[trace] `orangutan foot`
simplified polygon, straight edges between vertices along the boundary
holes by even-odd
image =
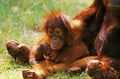
[[[81,72],[81,68],[79,67],[72,67],[68,69],[68,73],[73,74],[80,72]]]
[[[43,79],[41,75],[41,77],[36,74],[35,71],[31,70],[24,70],[22,71],[23,79]]]

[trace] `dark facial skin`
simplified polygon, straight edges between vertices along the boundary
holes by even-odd
[[[64,39],[65,39],[63,31],[59,28],[55,27],[56,28],[48,28],[48,34],[50,37],[51,47],[53,50],[57,50],[61,49],[64,44]]]
[[[56,16],[52,18],[47,21],[46,26],[46,30],[50,39],[50,45],[53,50],[60,50],[62,48],[65,43],[68,31],[65,24],[60,16]]]

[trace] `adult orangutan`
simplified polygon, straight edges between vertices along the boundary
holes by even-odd
[[[86,24],[84,25],[87,29],[88,32],[89,30],[89,35],[85,36],[87,35],[82,35],[84,36],[83,40],[86,44],[90,52],[90,55],[97,55],[95,50],[94,49],[94,41],[97,35],[98,34],[102,24],[104,18],[105,12],[105,8],[103,4],[102,0],[94,0],[94,2],[87,8],[75,16],[73,19],[77,20],[81,20]],[[92,34],[92,40],[91,38],[90,34],[91,36]]]
[[[87,65],[87,71],[89,75],[95,79],[119,79],[120,71],[120,53],[119,55],[120,47],[120,28],[119,26],[120,22],[120,13],[119,15],[120,9],[120,1],[118,0],[94,0],[94,3],[89,7],[75,17],[75,19],[81,19],[86,22],[86,27],[94,34],[95,32],[95,38],[94,47],[95,51],[98,55],[98,58],[94,60],[90,61],[88,61],[85,63],[83,63]],[[81,63],[85,61],[86,60],[90,60],[88,59],[92,57],[86,57],[81,60],[77,62],[80,63]],[[85,65],[78,64],[78,67],[85,67]],[[74,69],[70,69],[69,71],[74,71]],[[99,25],[100,22],[100,27]],[[110,57],[109,59],[107,58]],[[98,25],[97,23],[98,21]],[[88,66],[87,64],[88,62]],[[110,75],[107,75],[108,74]]]
[[[87,33],[89,34],[87,30],[84,26],[84,23],[81,21],[75,20],[71,20],[67,17],[61,13],[59,12],[52,12],[52,13],[46,16],[46,20],[43,27],[44,29],[46,34],[44,38],[43,36],[43,39],[39,41],[37,45],[33,47],[33,49],[30,54],[30,65],[32,66],[33,70],[23,70],[23,75],[24,79],[41,79],[48,76],[52,73],[59,71],[63,71],[67,70],[75,65],[71,64],[82,58],[89,55],[88,49],[86,45],[82,40],[82,34]],[[49,59],[42,59],[38,61],[37,59],[36,61],[36,54],[38,54],[40,48],[39,48],[44,41],[46,41],[50,46],[52,50],[49,53],[48,51],[48,54],[44,57]],[[52,60],[50,59],[53,55],[55,57]],[[46,57],[47,56],[49,57]]]

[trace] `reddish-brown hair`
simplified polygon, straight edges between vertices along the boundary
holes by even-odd
[[[38,43],[39,45],[41,41],[45,41],[49,42],[50,40],[50,39],[47,32],[48,26],[60,26],[57,28],[62,27],[65,29],[65,30],[67,34],[66,35],[66,40],[65,40],[67,44],[68,45],[72,45],[69,43],[72,43],[73,39],[73,32],[71,28],[71,24],[70,24],[69,20],[66,15],[64,15],[59,11],[55,11],[51,12],[51,13],[44,16],[45,20],[44,24],[43,25],[43,29],[46,34],[45,35],[41,40],[40,39]]]
[[[74,17],[74,19],[82,19],[84,21],[90,17],[93,16],[95,16],[95,21],[101,21],[102,17],[103,18],[105,11],[105,7],[103,3],[103,0],[94,0],[94,2],[87,8],[83,11],[79,13],[79,14]]]

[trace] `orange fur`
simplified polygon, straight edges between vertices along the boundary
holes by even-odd
[[[89,52],[87,47],[85,43],[83,42],[82,41],[82,35],[85,28],[82,26],[84,26],[84,22],[83,22],[79,20],[68,19],[66,16],[61,13],[57,12],[53,12],[49,15],[47,15],[46,20],[43,26],[43,27],[45,30],[46,35],[42,38],[46,38],[48,39],[43,39],[38,42],[37,46],[34,47],[31,53],[30,58],[30,63],[33,69],[35,74],[39,77],[37,78],[45,77],[49,76],[51,73],[59,71],[63,71],[68,70],[71,66],[72,68],[73,64],[71,64],[82,58],[89,55]],[[40,45],[41,45],[42,41],[45,41],[49,43],[47,44],[51,44],[50,40],[51,41],[52,40],[50,36],[49,37],[48,28],[59,28],[63,33],[62,37],[66,38],[64,39],[64,43],[62,47],[58,50],[53,50],[51,51],[51,55],[50,55],[52,59],[52,56],[56,56],[51,60],[47,60],[45,59],[38,61],[35,60],[35,55],[33,54],[40,52],[37,50]],[[29,72],[25,71],[24,70],[25,74],[23,72],[23,75],[27,75],[28,73],[28,77],[30,72],[31,72],[32,73],[33,71],[29,70],[31,71]],[[57,26],[58,27],[53,27],[53,26]]]

